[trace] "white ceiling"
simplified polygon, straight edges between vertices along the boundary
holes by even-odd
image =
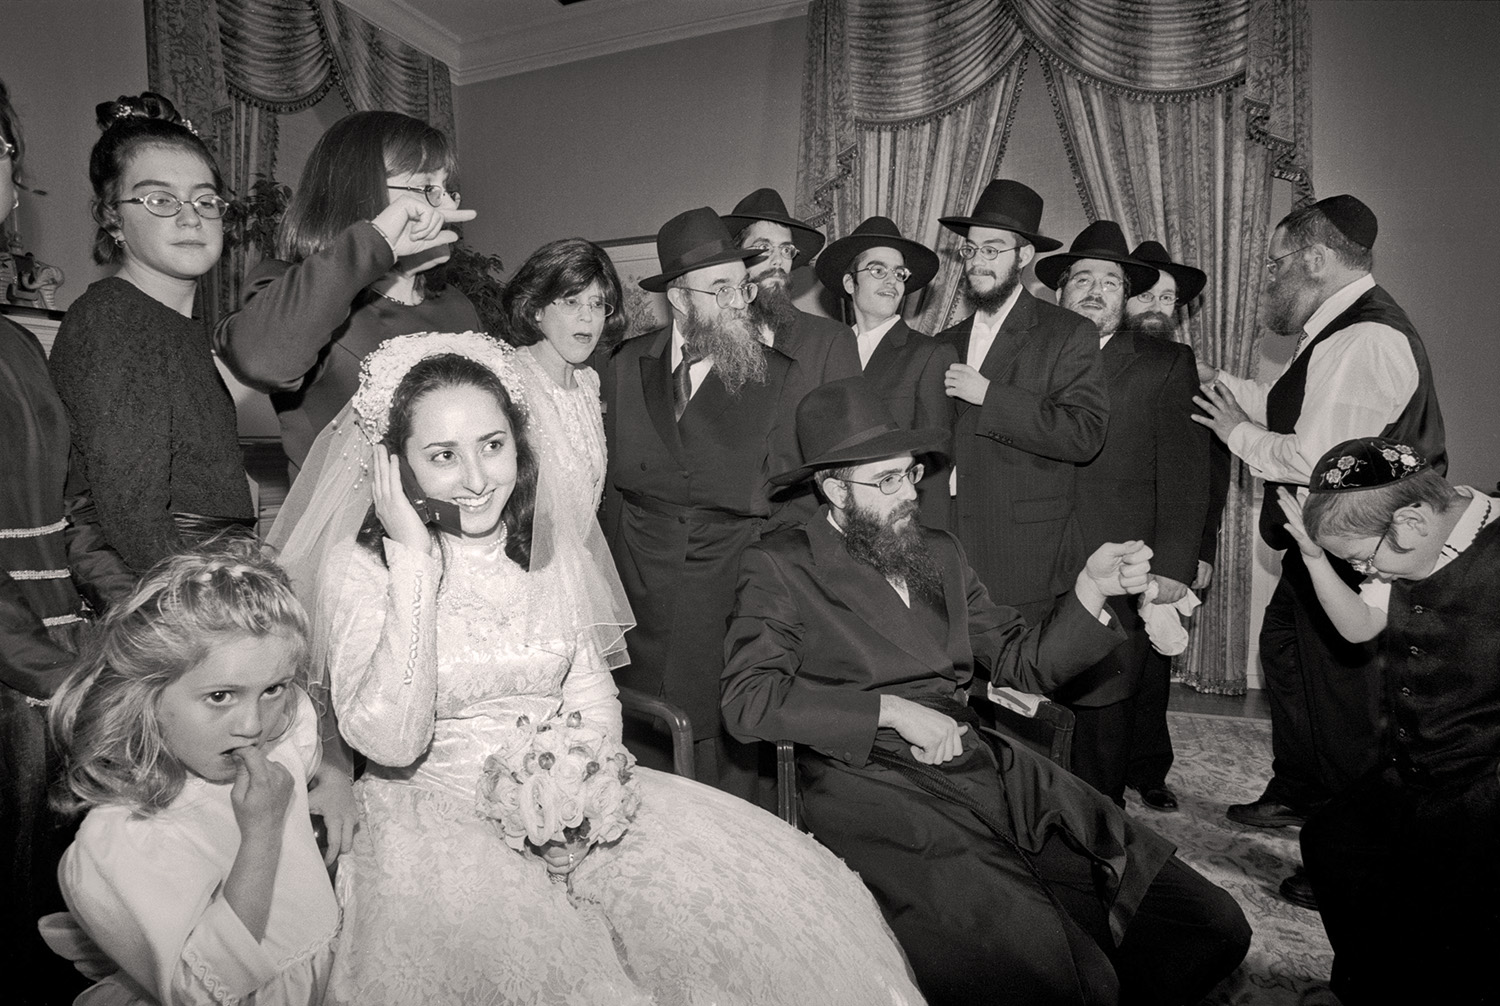
[[[627,50],[806,14],[807,0],[585,0],[565,7],[553,0],[341,0],[346,5],[374,23],[450,66],[454,83],[461,85]]]

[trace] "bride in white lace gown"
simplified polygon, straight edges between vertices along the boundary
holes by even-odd
[[[721,1003],[916,1003],[922,1001],[875,904],[856,876],[814,841],[747,803],[679,777],[637,768],[642,807],[623,839],[591,850],[572,873],[573,899],[538,854],[516,852],[475,808],[480,773],[500,731],[522,714],[537,720],[576,711],[617,738],[621,714],[599,639],[618,638],[605,592],[580,592],[578,580],[592,575],[563,538],[525,542],[525,501],[531,466],[522,413],[489,375],[500,374],[539,428],[552,422],[528,363],[473,334],[393,338],[372,356],[360,392],[310,460],[318,487],[288,499],[288,520],[310,526],[272,531],[301,586],[310,561],[322,570],[315,609],[342,731],[371,762],[357,789],[362,815],[353,850],[340,860],[337,884],[344,915],[329,999],[347,1003]],[[396,461],[370,443],[385,436],[387,419],[426,493],[462,503],[457,531],[429,532],[400,491]],[[372,496],[383,537],[346,544]],[[552,496],[546,487],[537,493],[535,529],[547,526]],[[542,431],[536,455],[551,459],[556,446]]]

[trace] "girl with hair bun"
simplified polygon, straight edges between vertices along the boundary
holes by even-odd
[[[96,114],[101,134],[90,155],[96,262],[117,267],[114,275],[93,284],[68,310],[49,361],[53,379],[73,421],[73,442],[92,485],[107,540],[136,571],[144,571],[165,556],[232,526],[253,528],[253,512],[239,448],[235,404],[213,365],[206,328],[194,312],[199,279],[220,259],[226,203],[215,159],[167,98],[150,92],[98,104]]]
[[[122,972],[105,980],[137,998],[164,1004],[253,1001],[258,1004],[322,1003],[340,914],[308,819],[307,784],[319,762],[317,715],[306,693],[309,622],[284,573],[248,543],[229,541],[205,551],[174,556],[148,574],[134,593],[104,620],[99,636],[56,695],[51,711],[52,732],[66,755],[64,805],[88,811],[58,873],[74,922]],[[54,930],[68,923],[51,917],[43,925]]]
[[[477,330],[482,327],[472,304],[458,289],[426,284],[424,273],[448,259],[457,234],[450,225],[475,218],[474,211],[459,209],[456,157],[449,137],[421,120],[390,111],[357,112],[335,123],[313,148],[278,233],[279,259],[262,262],[246,279],[241,310],[223,321],[215,334],[216,351],[242,381],[269,394],[281,425],[283,446],[293,465],[300,468],[316,436],[351,398],[359,382],[360,361],[389,337],[420,332]]]

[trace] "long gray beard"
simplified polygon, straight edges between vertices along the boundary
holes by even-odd
[[[895,509],[884,523],[876,514],[855,504],[851,504],[845,511],[844,535],[845,545],[851,557],[873,567],[885,578],[903,581],[911,594],[939,604],[943,601],[940,570],[918,523],[919,509],[917,501],[910,501]],[[912,518],[903,528],[894,527],[895,522],[906,515]]]
[[[757,298],[748,305],[748,313],[751,321],[758,327],[764,324],[775,336],[789,330],[798,323],[799,313],[786,287],[779,284],[761,284]]]
[[[736,396],[747,383],[763,384],[767,376],[766,350],[745,311],[723,312],[713,320],[699,314],[695,305],[683,321],[683,339],[701,357],[713,357],[713,369],[731,396]]]

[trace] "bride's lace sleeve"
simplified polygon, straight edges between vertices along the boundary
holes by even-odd
[[[563,682],[561,715],[565,717],[574,710],[580,712],[585,722],[615,741],[620,740],[622,732],[622,719],[616,683],[598,651],[592,633],[582,633],[579,638],[572,665]]]
[[[350,745],[378,764],[400,767],[413,763],[428,749],[433,735],[437,682],[436,622],[439,561],[386,538],[384,545],[389,568],[365,548],[356,547],[337,606],[330,658],[332,693],[340,730]]]

